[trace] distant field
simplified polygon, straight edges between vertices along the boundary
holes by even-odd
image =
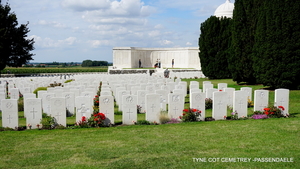
[[[86,72],[107,72],[108,68],[107,66],[103,67],[85,67],[75,66],[73,67],[65,67],[67,68],[61,67],[54,67],[36,68],[16,68],[8,67],[1,71],[1,74],[6,74],[8,70],[9,70],[11,74],[27,74],[46,73],[67,73]]]

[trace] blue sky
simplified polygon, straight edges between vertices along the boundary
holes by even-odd
[[[218,6],[224,3],[227,0],[8,0],[2,0],[2,4],[9,3],[12,10],[17,15],[19,24],[23,24],[29,22],[28,26],[30,30],[28,36],[35,39],[35,50],[32,51],[35,55],[32,62],[80,62],[87,59],[94,60],[102,60],[112,62],[112,51],[113,47],[171,47],[197,47],[200,33],[200,24],[212,15]],[[232,4],[235,1],[231,0]]]

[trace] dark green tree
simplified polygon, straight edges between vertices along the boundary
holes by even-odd
[[[220,18],[212,16],[202,23],[200,28],[201,32],[199,40],[199,45],[200,51],[199,55],[201,62],[201,67],[203,72],[205,76],[209,77],[210,79],[214,79],[231,78],[231,74],[228,68],[228,62],[227,58],[228,58],[231,41],[231,18]]]
[[[33,43],[34,45],[34,39],[27,39],[27,33],[30,32],[28,28],[28,23],[19,25],[18,24],[17,18],[15,13],[11,12],[11,7],[7,4],[3,6],[0,0],[0,53],[1,57],[0,64],[0,70],[3,70],[6,66],[19,67],[31,60],[33,60],[32,57],[34,54],[30,53],[30,51],[34,50]]]
[[[84,60],[81,65],[83,67],[92,67],[93,65],[93,61],[91,60]]]
[[[292,0],[282,1],[278,0],[270,1],[264,0],[262,4],[260,4],[258,22],[256,32],[256,41],[253,60],[254,62],[253,66],[256,78],[266,86],[270,86],[272,88],[279,88],[300,89],[300,82],[298,79],[300,75],[300,17],[299,13],[300,9],[300,3],[297,1],[290,1]]]
[[[242,82],[246,82],[252,84],[256,84],[256,79],[254,75],[253,64],[252,56],[253,46],[255,42],[255,32],[257,20],[256,13],[257,7],[254,1],[258,0],[251,0],[247,1],[239,0],[235,0],[235,8],[233,12],[232,45],[231,50],[231,54],[229,58],[229,68],[232,74],[233,80],[238,82],[238,83]]]

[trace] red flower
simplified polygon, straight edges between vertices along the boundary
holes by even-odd
[[[182,119],[182,116],[179,116],[179,119]]]
[[[191,110],[194,112],[195,112],[198,110],[196,109]]]
[[[221,91],[223,90],[218,90]]]
[[[99,101],[96,101],[96,103],[99,103]]]
[[[105,120],[106,119],[105,114],[101,113],[98,113],[100,117],[101,120]]]
[[[286,109],[282,106],[279,106],[277,107],[283,110],[284,110]]]
[[[224,118],[225,120],[227,116],[224,116]]]
[[[264,113],[267,115],[269,115],[269,112],[265,111]]]
[[[182,110],[185,112],[186,112],[190,111],[187,109]]]
[[[99,95],[95,95],[96,99],[98,96]]]
[[[270,108],[264,108],[265,111],[270,111]]]
[[[183,113],[182,116],[183,114],[183,116],[187,114]]]
[[[94,121],[98,121],[98,118],[95,118]]]
[[[82,122],[86,121],[86,117],[84,116],[82,116],[82,121],[81,119]]]
[[[274,112],[271,112],[271,114],[274,114]]]

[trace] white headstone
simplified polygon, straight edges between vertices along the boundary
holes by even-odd
[[[283,109],[285,110],[282,111],[284,116],[287,116],[285,115],[289,114],[289,92],[291,92],[287,89],[276,89],[275,92],[275,103],[274,101],[275,106],[283,106]]]
[[[205,117],[205,102],[206,96],[205,98],[205,93],[199,92],[193,92],[195,93],[191,93],[190,96],[191,100],[190,98],[190,108],[195,109],[197,109],[201,111],[201,113],[200,120],[204,121]]]
[[[203,81],[202,85],[203,83],[203,88],[202,88],[204,93],[205,92],[207,92],[205,91],[209,88],[213,88],[213,83],[212,85],[210,81]]]
[[[218,83],[218,90],[220,91],[224,91],[224,89],[228,87],[228,84],[226,83]]]
[[[228,93],[226,92],[217,91],[213,93],[213,104],[212,117],[216,120],[218,120],[225,119],[227,115],[227,109],[228,97]]]
[[[27,115],[25,111],[27,105],[25,103],[26,100],[30,98],[36,98],[36,95],[32,93],[26,93],[23,95],[24,105],[24,117],[27,117]]]
[[[141,90],[137,91],[137,103],[138,101],[137,106],[138,104],[141,108],[141,112],[145,112],[146,111],[145,107],[146,99],[146,91],[144,90]]]
[[[17,88],[12,88],[10,91],[10,98],[13,99],[17,99],[18,101],[19,97],[19,89]]]
[[[160,104],[160,110],[164,111],[166,110],[166,106],[168,102],[168,96],[169,92],[165,90],[156,90],[156,94],[159,94],[160,98],[159,96]]]
[[[6,127],[13,128],[18,127],[18,100],[14,99],[4,99],[2,100],[1,100],[2,118],[2,127]]]
[[[228,101],[227,105],[232,108],[233,106],[233,99],[235,88],[224,88],[224,91],[228,93]]]
[[[119,100],[118,98],[119,102],[118,103],[119,107],[118,110],[121,111],[122,111],[122,106],[123,102],[122,97],[125,95],[130,95],[130,91],[124,90],[119,90],[118,95]]]
[[[207,87],[206,91],[205,95],[206,93],[206,98],[213,99],[213,93],[217,91],[218,91],[218,89],[212,88],[208,88]]]
[[[247,95],[247,100],[250,99],[248,100],[252,101],[252,88],[250,87],[241,87],[241,91],[245,91]]]
[[[6,99],[6,93],[2,92],[0,92],[0,112],[2,110],[1,107],[1,100]]]
[[[65,99],[66,109],[70,114],[71,115],[73,115],[75,112],[74,113],[75,109],[75,94],[72,92],[63,92],[62,95]]]
[[[147,87],[146,85],[146,90],[148,94],[155,93],[155,87],[152,85],[148,85]]]
[[[23,96],[24,100],[28,98],[36,98],[36,95],[32,93],[27,93],[23,94]]]
[[[27,129],[35,129],[39,127],[37,126],[38,124],[39,126],[42,118],[42,99],[38,98],[28,98],[24,100],[24,114],[26,114],[26,123]]]
[[[264,108],[268,107],[269,97],[269,91],[267,90],[255,90],[254,95],[254,111],[263,111]]]
[[[38,97],[37,95],[38,98],[42,98],[42,96],[45,92],[46,93],[48,92],[45,90],[39,90],[37,93]]]
[[[54,97],[50,99],[50,105],[51,107],[50,112],[50,116],[54,117],[55,118],[58,125],[61,125],[66,127],[66,111],[65,98],[63,97]]]
[[[233,106],[233,112],[237,111],[236,112],[238,113],[238,117],[240,118],[243,117],[247,117],[247,112],[248,114],[247,109],[248,106],[247,101],[247,95],[246,91],[236,91],[234,92],[234,96],[233,101],[234,99]]]
[[[184,96],[183,94],[169,93],[168,98],[169,103],[168,106],[168,113],[170,118],[180,119],[179,118],[180,115],[181,117],[184,107]]]
[[[93,109],[92,105],[90,101],[90,97],[88,96],[79,96],[75,98],[76,115],[76,122],[78,122],[82,120],[82,116],[85,116],[87,120],[90,118],[93,111]]]
[[[122,98],[122,124],[135,124],[133,123],[137,122],[137,96],[131,95],[123,95]]]
[[[152,122],[159,122],[160,110],[160,95],[158,94],[147,94],[146,97],[146,120]]]
[[[61,88],[55,88],[54,93],[55,93],[55,97],[64,97],[63,94],[64,90]]]
[[[50,99],[54,97],[56,95],[53,93],[42,93],[41,99],[42,97],[42,103],[43,113],[48,113],[46,114],[50,115],[51,106],[50,105]]]
[[[114,124],[114,100],[113,96],[103,95],[105,96],[101,96],[99,97],[100,103],[99,102],[100,111],[99,109],[100,113],[101,113],[105,114],[106,118],[104,123],[106,124],[104,125]]]

